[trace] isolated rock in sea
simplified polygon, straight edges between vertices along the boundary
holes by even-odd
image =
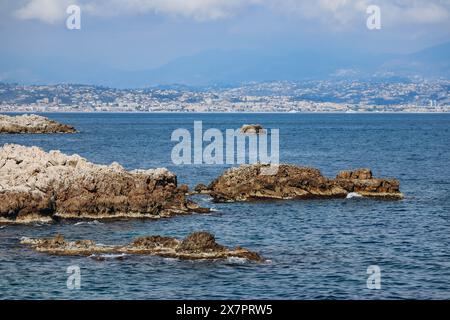
[[[75,133],[76,129],[69,125],[59,123],[55,121],[42,116],[36,115],[26,115],[10,116],[4,115],[0,115],[0,133],[33,133],[37,134],[44,133]]]
[[[196,186],[194,189],[195,192],[198,193],[209,193],[208,186],[207,186],[204,184],[201,183],[197,185]]]
[[[62,235],[57,235],[53,238],[22,238],[21,243],[29,246],[35,250],[41,252],[58,255],[77,255],[86,256],[108,254],[134,254],[153,255],[190,260],[207,259],[226,259],[232,257],[243,258],[252,261],[261,262],[265,260],[257,253],[244,248],[238,247],[231,249],[221,245],[217,244],[213,235],[207,232],[194,232],[182,240],[170,237],[156,236],[141,237],[134,240],[131,244],[125,245],[97,245],[94,241],[88,240],[66,241]]]
[[[241,133],[246,134],[265,134],[266,132],[262,125],[258,124],[245,124],[240,128]]]
[[[187,199],[185,195],[186,187],[177,188],[177,176],[164,168],[142,170],[126,171],[123,167],[116,163],[109,165],[96,165],[77,155],[68,156],[58,151],[46,152],[37,147],[28,147],[6,143],[0,150],[0,223],[14,223],[40,221],[49,221],[60,218],[92,219],[113,218],[158,218],[193,212],[204,212],[208,210]]]
[[[265,174],[269,165],[257,164],[243,165],[237,168],[232,168],[228,170],[209,185],[207,191],[203,189],[204,193],[208,192],[217,202],[223,202],[246,201],[266,199],[297,199],[320,198],[344,198],[350,193],[357,193],[362,196],[368,197],[392,199],[400,199],[404,197],[399,188],[399,181],[394,179],[381,179],[373,178],[370,169],[360,169],[353,171],[341,171],[334,180],[323,176],[319,170],[312,168],[283,164],[278,166],[278,170],[274,170],[275,174],[271,175]]]

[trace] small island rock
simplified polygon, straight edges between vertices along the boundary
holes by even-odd
[[[269,165],[259,164],[252,165],[242,165],[236,168],[231,168],[211,183],[204,192],[208,192],[216,202],[223,202],[246,201],[268,199],[297,199],[320,198],[344,198],[350,193],[356,193],[365,197],[392,199],[402,199],[403,195],[399,189],[399,181],[395,179],[375,179],[369,169],[360,169],[353,171],[341,171],[334,180],[324,177],[318,169],[285,164],[277,165],[276,174],[265,174]]]
[[[231,249],[217,243],[214,236],[210,233],[201,231],[192,233],[182,240],[170,237],[160,236],[150,236],[137,238],[131,244],[125,245],[97,245],[94,241],[88,240],[66,241],[62,235],[57,235],[53,238],[29,238],[25,237],[21,239],[21,244],[27,245],[39,252],[57,255],[80,256],[86,256],[108,254],[132,254],[151,255],[188,260],[210,259],[209,260],[232,258],[231,257],[241,258],[257,262],[263,262],[264,260],[259,254],[244,248],[238,247]]]
[[[265,134],[266,132],[262,125],[258,124],[245,124],[241,127],[240,132],[243,134]]]
[[[39,115],[29,115],[25,114],[16,116],[0,115],[0,133],[18,134],[19,133],[39,134],[56,133],[77,133],[76,129],[72,126],[66,124],[62,124],[58,122]]]

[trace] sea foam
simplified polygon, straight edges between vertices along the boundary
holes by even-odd
[[[363,196],[356,192],[351,192],[349,193],[348,193],[346,197],[347,199],[356,198],[360,198]]]

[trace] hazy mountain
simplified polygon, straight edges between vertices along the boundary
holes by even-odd
[[[215,83],[226,83],[256,81],[288,80],[327,79],[337,78],[348,79],[360,79],[377,78],[386,80],[417,76],[422,77],[437,77],[450,78],[450,42],[410,54],[404,55],[374,55],[362,53],[340,52],[332,51],[325,53],[309,52],[291,53],[282,55],[257,52],[205,52],[194,56],[180,58],[148,73],[148,83],[176,83],[201,85]]]
[[[315,79],[377,79],[385,81],[395,81],[416,76],[433,78],[440,77],[450,79],[450,42],[405,55],[375,55],[345,51],[333,51],[318,53],[313,51],[295,52],[280,54],[275,52],[247,51],[209,51],[177,59],[155,69],[136,72],[119,71],[100,64],[83,61],[64,61],[52,58],[44,58],[32,60],[26,60],[13,56],[0,58],[0,81],[26,83],[58,83],[63,82],[105,85],[115,87],[140,87],[154,85],[177,84],[194,86],[218,84],[222,85],[253,81],[289,80],[296,81]]]

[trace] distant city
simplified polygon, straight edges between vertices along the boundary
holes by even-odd
[[[24,85],[5,83],[0,83],[0,112],[450,112],[450,80],[428,80],[397,82],[324,81],[295,82],[281,81],[253,83],[231,86],[215,86],[198,88],[182,86],[165,86],[140,89],[117,89],[98,86],[69,84],[47,85]]]

